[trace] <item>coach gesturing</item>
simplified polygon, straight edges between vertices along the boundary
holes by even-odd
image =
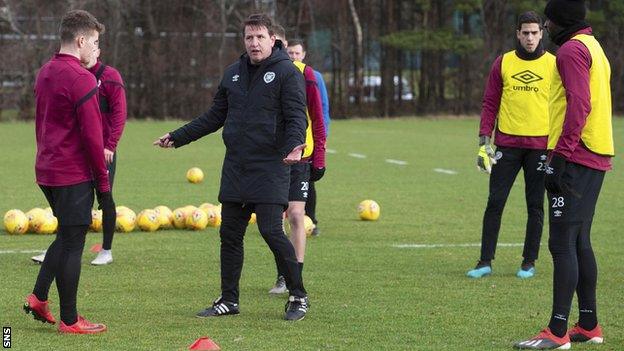
[[[299,161],[305,144],[306,115],[305,84],[303,78],[283,48],[276,46],[271,21],[266,15],[252,15],[244,23],[244,40],[246,51],[237,62],[227,67],[214,98],[213,105],[207,112],[180,128],[156,140],[154,144],[163,147],[181,147],[223,127],[222,137],[226,148],[226,152],[222,170],[219,200],[222,204],[221,247],[221,283],[222,295],[209,307],[198,313],[197,317],[219,316],[239,313],[239,283],[243,262],[243,237],[252,212],[256,212],[259,231],[272,251],[281,258],[290,294],[285,319],[298,320],[304,318],[308,307],[308,301],[299,270],[293,246],[284,234],[281,217],[288,204],[288,194],[290,182],[290,165]]]

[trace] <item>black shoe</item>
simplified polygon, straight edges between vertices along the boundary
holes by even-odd
[[[225,301],[220,297],[214,301],[212,306],[207,308],[204,310],[197,313],[196,317],[200,318],[215,317],[227,315],[235,315],[240,313],[240,311],[237,303],[233,303]]]
[[[285,320],[294,321],[302,320],[305,316],[309,307],[308,297],[301,298],[290,295],[285,307]]]
[[[311,235],[315,237],[320,235],[320,231],[318,227],[319,226],[315,226],[313,230],[312,231]]]

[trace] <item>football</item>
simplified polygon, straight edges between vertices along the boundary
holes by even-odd
[[[29,226],[29,222],[28,218],[21,210],[17,209],[13,209],[6,212],[4,216],[4,226],[6,231],[10,234],[25,234],[27,231]]]
[[[380,215],[380,207],[376,201],[370,200],[364,200],[358,205],[357,209],[360,219],[370,221],[374,221],[378,219]]]
[[[203,172],[200,168],[196,167],[192,167],[194,168],[191,168],[187,171],[186,176],[187,180],[191,183],[199,183],[203,181],[204,176]]]
[[[149,209],[145,209],[138,214],[137,219],[137,224],[139,228],[143,231],[147,231],[152,232],[157,230],[160,226],[160,221],[158,215],[155,210]]]

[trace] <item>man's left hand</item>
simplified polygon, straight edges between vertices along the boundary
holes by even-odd
[[[105,148],[104,151],[104,155],[106,163],[107,164],[109,165],[112,164],[114,155],[114,152],[110,150]]]
[[[301,160],[302,155],[302,151],[306,148],[306,144],[302,144],[300,145],[295,147],[283,160],[283,162],[289,165],[291,165],[297,163]]]

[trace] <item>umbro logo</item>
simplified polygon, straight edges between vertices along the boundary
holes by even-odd
[[[232,78],[233,83],[234,82],[238,81],[239,77],[238,73],[236,76],[235,74]]]
[[[513,78],[525,84],[528,84],[536,82],[542,80],[543,78],[529,70],[525,70],[525,71],[520,72],[513,75],[512,78]]]
[[[555,217],[561,217],[563,213],[561,210],[556,210],[553,212],[554,216]]]

